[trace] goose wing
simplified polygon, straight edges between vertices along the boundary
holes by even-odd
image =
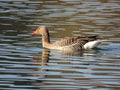
[[[96,40],[97,38],[97,36],[91,36],[87,37],[76,37],[66,38],[61,40],[54,43],[55,46],[59,46],[64,47],[62,46],[73,47],[77,47],[82,48],[84,44],[85,44],[90,41]]]

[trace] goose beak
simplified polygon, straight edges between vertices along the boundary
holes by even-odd
[[[38,34],[37,30],[33,32],[32,35],[37,35]]]

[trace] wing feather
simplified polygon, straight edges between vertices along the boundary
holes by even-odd
[[[87,42],[96,40],[98,37],[99,36],[89,36],[87,37],[76,37],[66,38],[61,40],[54,43],[52,43],[56,46],[60,46],[63,47],[67,46],[68,47],[76,49],[75,48],[79,49],[77,48],[82,48]]]

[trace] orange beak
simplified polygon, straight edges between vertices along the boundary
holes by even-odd
[[[32,34],[33,35],[37,35],[38,33],[36,29]]]

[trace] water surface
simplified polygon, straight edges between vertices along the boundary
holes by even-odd
[[[0,37],[0,69],[0,89],[3,90],[81,90],[120,90],[120,25],[120,17],[119,13],[120,9],[119,0],[0,0],[0,32],[1,30]],[[42,45],[41,38],[40,36],[32,36],[31,33],[40,25],[45,25],[49,28],[52,42],[62,39],[64,37],[68,37],[86,35],[95,35],[95,34],[99,35],[103,38],[110,40],[99,46],[99,49],[95,50],[84,51],[76,52],[63,52],[51,50],[43,49],[41,45]]]

